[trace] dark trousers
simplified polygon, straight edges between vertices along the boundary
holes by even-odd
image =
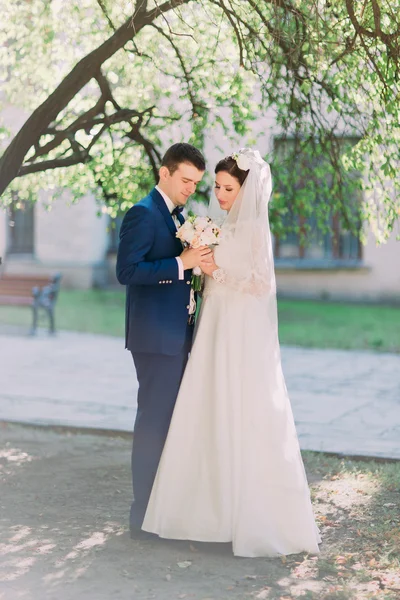
[[[191,344],[191,329],[188,328],[187,340],[180,354],[172,356],[164,355],[132,352],[133,360],[135,365],[139,386],[137,403],[138,407],[134,428],[132,454],[132,476],[134,499],[131,507],[130,518],[130,529],[136,529],[141,527],[143,521],[155,476],[166,438],[183,374],[187,362]]]

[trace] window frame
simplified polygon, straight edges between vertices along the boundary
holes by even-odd
[[[331,251],[329,256],[314,258],[306,257],[306,249],[312,247],[302,243],[297,234],[297,246],[298,252],[297,256],[281,257],[281,246],[285,243],[285,238],[281,239],[278,235],[273,235],[273,251],[275,264],[281,267],[310,268],[335,268],[342,267],[354,268],[363,266],[363,247],[359,238],[353,237],[357,242],[356,256],[347,257],[343,255],[343,249],[341,243],[340,216],[338,212],[332,214]],[[281,144],[287,141],[293,141],[293,137],[282,138],[277,135],[274,139],[274,146],[276,151],[277,142]],[[299,216],[298,219],[299,228],[305,233],[304,228],[307,219],[303,216]],[[350,140],[355,139],[352,135],[344,139]],[[353,234],[345,231],[345,233]]]
[[[8,256],[33,256],[35,253],[35,248],[36,242],[35,235],[36,207],[34,203],[29,201],[25,202],[16,199],[14,203],[8,207],[7,214],[7,250],[6,252]],[[26,223],[19,221],[18,216],[23,213],[27,208],[30,215],[30,223]],[[22,225],[22,229],[16,238],[16,229]],[[27,243],[26,239],[26,234],[29,230],[29,239]],[[23,208],[17,206],[22,204]]]

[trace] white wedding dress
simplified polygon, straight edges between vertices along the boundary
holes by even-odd
[[[225,234],[215,252],[215,261],[222,270],[219,282],[207,276],[201,309],[192,350],[182,382],[168,435],[144,520],[143,529],[165,538],[194,540],[206,542],[232,542],[234,555],[244,557],[278,556],[306,551],[317,554],[320,539],[314,518],[309,491],[281,366],[277,326],[275,285],[269,229],[264,218],[260,220],[260,201],[266,207],[270,192],[270,174],[269,181],[258,187],[259,201],[254,220],[249,221],[249,210],[243,212],[244,198],[256,192],[250,181],[242,198],[241,212],[236,212],[233,229],[225,222]],[[252,228],[250,244],[244,249],[249,233],[249,222]],[[242,223],[244,237],[237,235]],[[259,159],[257,175],[263,166]]]

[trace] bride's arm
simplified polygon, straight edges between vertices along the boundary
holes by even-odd
[[[269,292],[271,288],[271,279],[269,275],[266,260],[266,253],[264,252],[263,241],[255,236],[252,242],[252,260],[243,276],[240,277],[232,275],[228,270],[220,267],[215,263],[214,256],[207,262],[201,264],[201,268],[204,273],[214,279],[218,283],[222,285],[226,285],[232,289],[260,297]]]

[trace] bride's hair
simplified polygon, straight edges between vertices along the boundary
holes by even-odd
[[[239,168],[235,159],[231,156],[227,156],[218,162],[215,168],[215,175],[219,172],[226,172],[237,179],[242,187],[246,179],[249,172],[249,170],[243,170]]]

